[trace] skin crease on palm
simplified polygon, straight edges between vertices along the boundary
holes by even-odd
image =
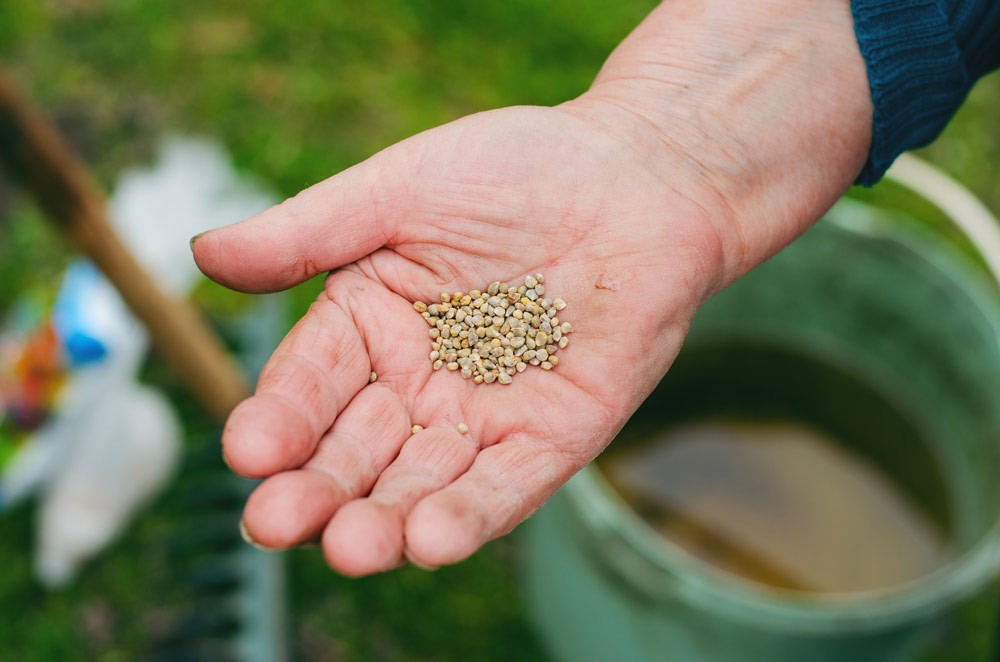
[[[255,395],[234,410],[223,433],[224,457],[237,474],[266,479],[251,496],[243,513],[246,530],[262,547],[282,548],[319,540],[330,567],[349,576],[384,571],[410,561],[429,568],[460,561],[527,518],[574,473],[599,454],[667,371],[698,308],[706,298],[793,239],[835,201],[863,166],[872,127],[866,75],[853,35],[847,0],[743,2],[664,2],[615,52],[588,93],[556,108],[516,107],[473,115],[413,137],[245,222],[207,233],[192,243],[196,262],[209,277],[238,290],[277,291],[329,270],[323,292],[277,349],[260,376]],[[481,288],[495,280],[516,281],[529,273],[545,274],[547,294],[570,302],[560,316],[575,328],[555,370],[528,369],[507,386],[473,384],[456,373],[430,370],[428,329],[411,302],[436,300],[443,292]],[[413,423],[426,428],[411,436]]]

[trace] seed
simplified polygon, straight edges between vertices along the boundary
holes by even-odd
[[[573,327],[570,323],[566,322],[566,323],[561,324],[560,328],[563,334],[568,334],[572,332],[573,331]]]
[[[459,433],[464,435],[468,433],[469,429],[467,425],[463,422],[459,424],[457,428]]]
[[[568,344],[569,340],[568,336],[564,336],[560,338],[558,342],[558,346],[560,349],[564,349]]]
[[[369,383],[372,383],[376,382],[378,377],[376,372],[375,371],[371,371],[369,377]]]
[[[483,291],[441,293],[440,303],[413,302],[414,309],[428,322],[432,349],[429,355],[434,371],[445,367],[478,384],[500,383],[509,384],[514,376],[533,365],[548,370],[559,364],[553,353],[566,345],[566,335],[573,327],[560,324],[555,312],[566,305],[562,298],[550,302],[545,296],[544,277],[540,274],[524,276],[523,284],[510,286],[506,282],[494,281]]]
[[[411,426],[411,434],[415,434],[419,432],[424,429],[422,425],[415,424]]]

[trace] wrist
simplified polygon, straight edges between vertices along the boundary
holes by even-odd
[[[611,55],[589,92],[565,106],[619,136],[636,154],[706,213],[721,239],[722,285],[727,284],[781,248],[822,215],[854,180],[866,161],[871,134],[871,108],[866,71],[854,35],[848,0],[801,3],[791,0],[748,3],[729,0],[709,0],[694,10],[685,3],[664,2]]]

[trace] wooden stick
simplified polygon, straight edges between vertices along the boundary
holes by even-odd
[[[107,216],[105,199],[81,160],[64,141],[56,129],[22,98],[10,80],[0,70],[0,160],[11,175],[29,191],[50,221],[73,239],[76,244],[103,272],[118,290],[133,312],[149,330],[153,346],[177,372],[183,381],[210,414],[223,421],[234,406],[248,395],[248,387],[241,373],[215,334],[188,302],[165,293],[137,261],[117,235]]]

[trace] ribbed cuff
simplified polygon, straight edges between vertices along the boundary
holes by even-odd
[[[877,182],[900,153],[927,144],[937,137],[966,97],[972,81],[966,70],[946,11],[935,0],[852,0],[851,5],[856,36],[866,64],[874,109],[872,142],[869,159],[855,183],[870,186]]]

